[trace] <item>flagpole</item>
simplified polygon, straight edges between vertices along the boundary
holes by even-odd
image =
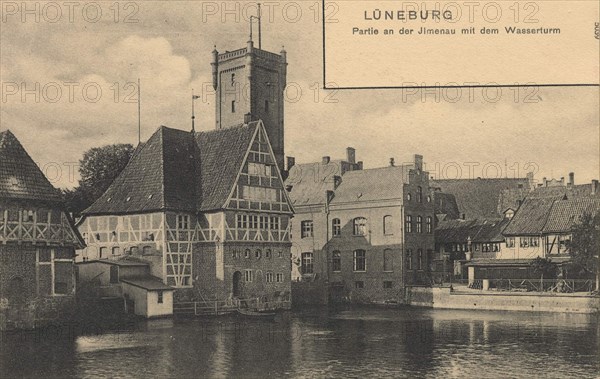
[[[258,26],[258,41],[259,49],[262,49],[262,40],[261,21],[261,5],[262,4],[258,3]]]
[[[140,82],[140,78],[138,78],[138,144],[142,143],[141,142],[141,93]]]

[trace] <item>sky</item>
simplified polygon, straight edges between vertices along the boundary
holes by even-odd
[[[249,32],[247,16],[255,12],[254,3],[224,2],[187,1],[27,3],[2,1],[2,19],[0,23],[0,79],[2,86],[0,105],[0,130],[11,129],[56,187],[77,186],[76,164],[87,149],[115,143],[138,143],[138,127],[136,82],[140,77],[142,140],[146,140],[161,125],[184,130],[191,129],[191,90],[202,97],[196,101],[196,125],[198,130],[212,130],[215,124],[214,97],[211,93],[211,52],[215,45],[220,52],[245,47]],[[431,174],[439,178],[502,177],[523,177],[531,170],[538,179],[568,177],[569,172],[575,172],[576,183],[586,183],[600,176],[599,149],[599,92],[597,87],[518,89],[446,89],[425,92],[420,90],[324,90],[322,80],[322,27],[314,1],[272,2],[263,15],[262,39],[263,49],[278,53],[284,45],[288,53],[288,87],[285,106],[286,155],[295,157],[298,163],[319,161],[323,155],[342,159],[348,146],[356,147],[358,159],[368,168],[386,166],[392,156],[397,163],[410,162],[414,154],[422,154]],[[360,59],[360,53],[349,50],[347,59]]]

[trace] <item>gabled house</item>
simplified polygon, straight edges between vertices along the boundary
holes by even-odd
[[[0,133],[0,330],[14,328],[30,328],[61,321],[74,311],[75,282],[74,271],[75,250],[84,248],[84,242],[74,227],[70,216],[65,212],[60,193],[51,184],[14,135],[8,130]]]
[[[200,301],[257,298],[266,303],[290,298],[290,222],[292,208],[284,189],[281,175],[262,121],[253,121],[233,127],[198,133],[160,127],[146,143],[138,147],[127,166],[102,196],[84,212],[78,226],[88,245],[80,254],[79,261],[130,259],[149,264],[150,276],[175,289],[174,301]]]

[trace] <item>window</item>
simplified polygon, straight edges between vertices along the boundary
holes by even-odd
[[[242,186],[241,189],[242,195],[241,197],[245,200],[276,202],[277,200],[277,196],[278,190],[273,188],[259,187],[246,186]]]
[[[353,224],[354,228],[353,229],[353,234],[356,236],[363,236],[367,235],[367,222],[366,218],[360,217],[354,219]]]
[[[149,246],[144,246],[142,249],[142,254],[145,255],[150,255],[152,252],[152,248]]]
[[[313,237],[313,221],[311,220],[306,220],[301,222],[301,238],[304,238]]]
[[[406,267],[407,265],[407,270],[411,270],[413,269],[412,260],[412,249],[408,249],[406,253],[407,257],[407,262]]]
[[[515,246],[515,238],[513,237],[510,237],[506,238],[506,244],[508,248],[514,248]]]
[[[417,252],[418,257],[417,268],[418,270],[422,270],[423,268],[423,251],[422,249],[418,249]]]
[[[336,218],[332,220],[332,233],[333,237],[337,237],[341,235],[341,223],[339,218]]]
[[[246,249],[244,253],[244,257],[247,259],[249,259],[251,254],[250,250],[248,249]]]
[[[73,271],[73,266],[72,262],[59,262],[53,261],[54,269],[54,295],[67,295],[72,285]]]
[[[277,273],[276,276],[276,282],[281,283],[284,281],[283,278],[283,274],[281,273]]]
[[[332,271],[335,272],[340,272],[341,270],[341,255],[340,251],[333,251],[332,256]]]
[[[267,100],[265,100],[265,112],[269,112],[269,101]]]
[[[405,218],[405,229],[406,233],[412,233],[412,216],[410,215],[406,215]]]
[[[272,172],[271,167],[261,163],[255,163],[251,162],[249,163],[248,164],[248,174],[253,176],[266,177],[270,177],[272,176]]]
[[[265,252],[265,257],[269,259],[272,257],[272,254],[270,249],[267,249]]]
[[[358,250],[354,251],[354,271],[366,271],[366,252],[363,250]]]
[[[266,275],[266,282],[268,283],[272,283],[274,278],[273,277],[273,273],[271,272],[267,272]]]
[[[257,249],[255,252],[255,257],[256,259],[260,259],[262,255],[262,253],[260,249]]]
[[[423,199],[422,187],[418,186],[420,187],[417,187],[417,202],[422,203]]]
[[[523,248],[528,248],[529,246],[529,238],[525,237],[520,237],[520,247]]]
[[[190,218],[189,215],[177,215],[177,228],[181,230],[185,230],[189,229]]]
[[[423,226],[422,218],[421,216],[417,216],[416,219],[416,232],[418,233],[422,233],[422,224]]]
[[[355,288],[358,289],[363,289],[364,287],[364,282],[362,281],[356,281],[355,284]]]
[[[433,226],[432,217],[428,216],[427,218],[426,216],[426,231],[428,234],[432,234],[433,232]]]
[[[393,217],[390,215],[386,215],[388,216],[384,216],[383,221],[383,226],[384,234],[387,235],[392,235],[393,233]]]
[[[157,294],[157,303],[159,304],[163,304],[163,291],[158,291]]]
[[[120,250],[119,247],[113,247],[112,250],[112,255],[118,255],[120,254]]]
[[[411,201],[412,197],[411,193],[408,193],[407,196],[407,200],[410,201]]]
[[[284,252],[280,251],[278,253],[278,258],[282,258],[283,257],[283,253]]]
[[[273,217],[270,217],[270,229],[273,230],[279,230],[280,228],[280,218],[275,216],[271,216]]]
[[[232,113],[236,113],[236,103],[234,99],[231,103],[231,111]]]
[[[232,73],[231,76],[231,86],[234,86],[235,84],[235,73]]]
[[[385,289],[389,289],[393,288],[393,282],[391,281],[384,281],[383,284],[383,288]]]
[[[23,210],[22,213],[22,220],[25,222],[33,222],[34,220],[34,211],[30,210]]]
[[[308,252],[306,253],[302,253],[301,258],[301,270],[302,274],[313,274],[314,270],[313,260],[314,256],[313,253]]]
[[[245,281],[248,282],[252,282],[253,280],[253,271],[251,270],[245,270],[244,275],[245,273]]]
[[[102,259],[103,257],[107,257],[107,252],[108,248],[106,247],[100,247],[99,254],[99,258]]]
[[[393,272],[393,251],[390,249],[385,249],[383,252],[383,271],[386,272]]]

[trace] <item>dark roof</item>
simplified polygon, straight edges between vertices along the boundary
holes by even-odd
[[[404,189],[403,184],[408,183],[409,171],[415,166],[411,165],[403,165],[401,166],[392,166],[381,168],[351,171],[345,173],[342,177],[341,183],[335,191],[335,194],[331,204],[335,204],[353,202],[363,202],[377,200],[402,199]]]
[[[527,198],[519,208],[504,231],[504,235],[538,235],[542,233],[552,206],[555,200],[559,200],[559,198]]]
[[[126,214],[170,210],[192,212],[214,210],[224,208],[256,131],[262,124],[259,120],[246,125],[206,132],[193,133],[161,126],[147,142],[138,146],[129,163],[104,194],[90,207],[84,213],[85,215],[102,214]]]
[[[456,198],[458,205],[459,211],[464,214],[466,219],[501,219],[503,216],[498,209],[500,197],[503,190],[519,188],[530,188],[529,180],[526,178],[511,178],[483,179],[479,178],[477,179],[450,179],[434,180],[430,181],[430,186],[436,188],[440,188],[443,192],[453,194]]]
[[[435,213],[437,215],[444,215],[446,219],[456,219],[460,217],[460,213],[456,199],[453,194],[446,193],[438,191],[435,191],[433,197],[434,201]]]
[[[151,291],[172,291],[175,289],[166,285],[159,279],[151,276],[145,277],[139,277],[123,279],[120,279],[121,282],[125,283]]]
[[[584,198],[579,199],[555,201],[551,209],[547,221],[543,229],[545,233],[569,232],[575,224],[579,222],[584,214],[594,215],[600,211],[600,199]]]
[[[502,242],[504,239],[502,232],[508,223],[509,219],[498,220],[500,221],[484,220],[449,220],[440,222],[436,228],[435,233],[436,239],[436,243],[466,243],[470,237],[473,243]]]
[[[563,197],[567,199],[576,199],[586,197],[591,197],[600,198],[600,192],[593,193],[593,187],[592,182],[588,184],[544,187],[537,187],[527,196],[531,198],[552,198]]]
[[[15,136],[8,130],[0,132],[0,198],[32,200],[36,200],[54,203],[60,203],[62,200],[60,193],[49,181],[32,159]]]

